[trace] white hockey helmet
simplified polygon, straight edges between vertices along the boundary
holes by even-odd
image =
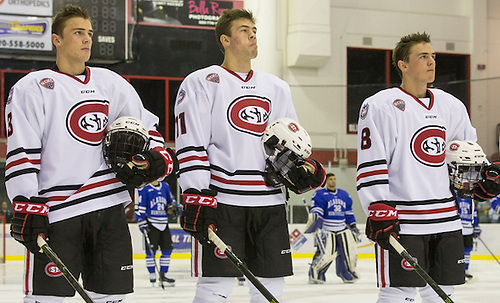
[[[311,155],[312,147],[311,140],[305,129],[297,122],[289,118],[281,118],[274,121],[268,125],[262,137],[262,144],[264,152],[267,157],[275,156],[279,153],[289,150],[300,159],[306,159]]]
[[[449,170],[449,176],[459,196],[463,198],[468,198],[472,197],[472,188],[474,183],[478,182],[481,178],[481,170],[487,163],[487,158],[480,145],[475,142],[469,141],[461,141],[456,140],[449,142],[447,147],[445,157]]]
[[[110,125],[109,125],[103,142],[103,153],[105,161],[110,167],[114,168],[117,163],[125,163],[130,161],[134,155],[147,150],[149,143],[149,138],[147,129],[140,120],[134,117],[124,116],[117,119]]]

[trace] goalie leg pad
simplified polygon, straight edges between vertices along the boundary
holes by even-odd
[[[337,247],[336,270],[336,274],[346,283],[352,283],[356,281],[358,277],[356,273],[357,254],[356,249],[354,236],[348,228],[342,231],[335,234],[335,239],[338,244]]]
[[[321,253],[319,248],[314,257],[310,268],[309,275],[310,281],[314,283],[323,283],[325,280],[325,273],[328,269],[331,264],[334,260],[336,255],[336,249],[333,237],[335,236],[334,233],[327,232],[327,237],[322,240],[323,245],[325,253]]]

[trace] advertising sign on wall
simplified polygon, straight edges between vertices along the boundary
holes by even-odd
[[[53,10],[53,0],[0,0],[0,12],[3,14],[27,15],[34,16],[52,16]]]
[[[52,21],[50,17],[34,17],[20,16],[0,15],[0,49],[38,50],[39,51],[52,51],[51,34],[51,25]]]

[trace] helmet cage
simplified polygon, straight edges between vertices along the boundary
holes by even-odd
[[[459,196],[463,198],[470,198],[474,195],[472,194],[473,184],[474,184],[481,180],[481,172],[486,163],[474,164],[459,164],[455,161],[448,164],[449,176],[454,188]]]

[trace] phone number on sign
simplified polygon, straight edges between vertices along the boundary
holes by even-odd
[[[27,41],[19,40],[6,40],[0,39],[0,47],[7,48],[12,48],[33,49],[44,49],[46,43],[42,42]]]

